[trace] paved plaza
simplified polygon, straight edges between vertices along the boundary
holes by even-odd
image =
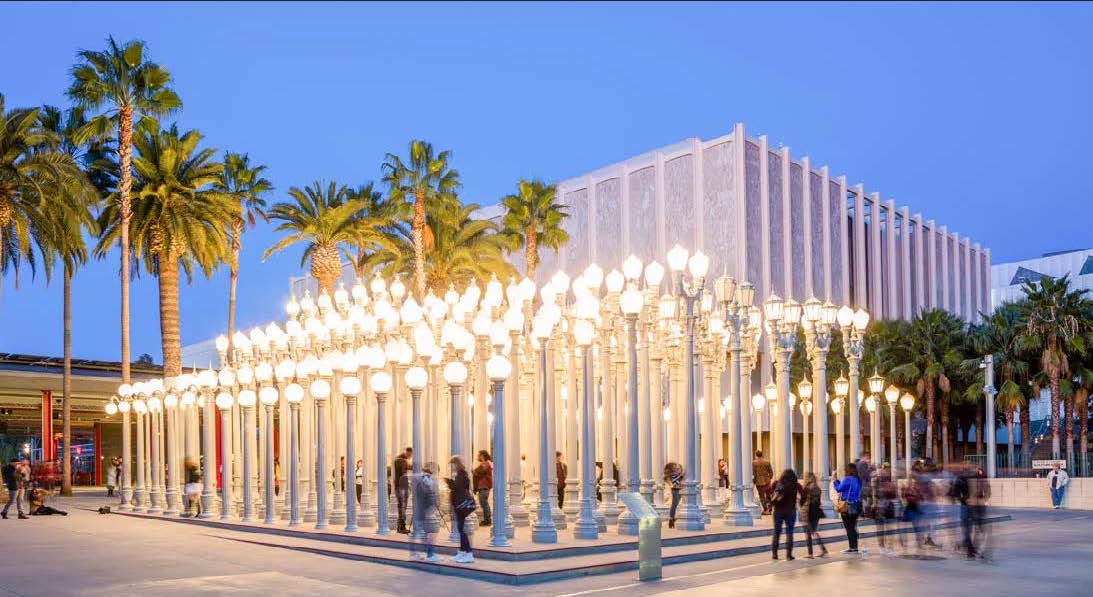
[[[857,587],[853,594],[922,595],[1086,595],[1093,576],[1089,563],[1093,557],[1093,513],[1074,511],[1009,510],[1013,520],[992,525],[993,560],[967,562],[950,550],[929,552],[944,559],[915,560],[877,555],[876,539],[864,540],[871,553],[865,560],[838,555],[826,559],[806,560],[800,543],[795,562],[772,563],[766,553],[665,566],[663,581],[638,584],[634,571],[515,587],[257,544],[256,535],[170,521],[97,514],[90,507],[104,501],[84,495],[73,500],[58,500],[57,506],[69,509],[71,515],[0,521],[0,530],[8,543],[0,567],[0,595],[180,595],[184,594],[297,595],[353,594],[372,595],[592,595],[596,596],[683,595],[769,595],[776,591],[807,589],[814,595],[845,594],[845,586]],[[503,567],[505,562],[489,561],[485,565]]]

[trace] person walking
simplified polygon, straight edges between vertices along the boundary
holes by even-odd
[[[279,495],[281,476],[281,468],[279,460],[279,456],[274,455],[274,472],[273,476],[274,480],[274,487],[275,495]]]
[[[891,542],[887,540],[889,532],[896,523],[896,504],[898,500],[897,483],[893,476],[890,464],[886,461],[874,477],[875,497],[874,519],[878,530],[878,539],[881,555],[889,555],[893,553]],[[904,544],[903,534],[896,532],[901,548]]]
[[[1066,471],[1062,469],[1059,462],[1055,462],[1052,467],[1051,471],[1047,474],[1047,482],[1051,498],[1053,508],[1058,509],[1062,508],[1066,488],[1070,479]]]
[[[411,447],[406,447],[404,451],[397,456],[392,466],[397,504],[397,532],[403,534],[409,534],[409,530],[406,524],[406,510],[410,489],[408,473],[412,470],[412,461],[413,451]]]
[[[677,507],[681,498],[681,491],[684,475],[684,468],[678,463],[674,462],[670,462],[665,466],[664,473],[664,479],[669,485],[671,493],[671,503],[669,513],[669,528],[675,528],[676,515]]]
[[[355,493],[358,506],[361,504],[361,499],[363,488],[363,474],[364,472],[362,459],[357,459],[354,472],[355,484]]]
[[[15,457],[8,463],[4,465],[0,471],[4,485],[8,492],[8,500],[2,511],[0,511],[0,518],[7,519],[8,512],[13,502],[16,504],[19,519],[28,519],[23,509],[23,479],[21,471],[21,460]]]
[[[431,463],[426,463],[421,468],[421,474],[413,475],[413,488],[412,495],[413,499],[412,522],[414,533],[411,533],[409,541],[412,559],[420,559],[432,563],[436,563],[441,561],[434,551],[434,540],[435,534],[439,529],[429,522],[429,514],[437,507],[436,484],[432,476],[432,471],[435,466]],[[426,551],[423,555],[420,549],[422,545]]]
[[[813,559],[813,539],[821,550],[819,557],[824,557],[829,553],[818,532],[819,519],[823,517],[823,511],[821,505],[821,489],[814,473],[806,473],[805,478],[805,483],[801,497],[801,518],[806,534],[806,539],[809,559]]]
[[[483,512],[481,526],[491,526],[492,522],[492,513],[489,503],[489,499],[490,493],[493,487],[493,468],[491,456],[486,450],[480,450],[477,455],[477,465],[473,470],[473,482],[475,491],[480,505]]]
[[[757,449],[753,463],[753,482],[758,492],[763,514],[770,514],[770,504],[771,484],[773,480],[773,469],[769,461],[763,457],[763,452]]]
[[[107,497],[114,497],[118,478],[118,470],[117,465],[118,457],[111,458],[111,463],[106,472]]]
[[[564,504],[565,485],[568,471],[567,465],[563,459],[563,455],[561,451],[556,451],[556,472],[557,488],[556,488],[558,503],[558,507],[562,508]]]
[[[771,547],[773,560],[778,560],[778,549],[783,525],[786,535],[786,561],[793,561],[793,533],[796,520],[797,505],[803,491],[795,472],[791,469],[785,469],[772,489],[771,499],[774,527]]]
[[[182,516],[187,517],[200,515],[201,511],[201,505],[199,497],[202,489],[202,481],[201,470],[196,462],[191,457],[185,460],[185,475],[184,492],[186,504],[186,509]],[[196,509],[196,513],[192,511]]]
[[[458,563],[473,563],[474,559],[465,525],[466,518],[475,511],[475,504],[471,492],[471,481],[462,457],[457,455],[450,458],[450,476],[444,480],[449,489],[450,504],[454,515],[454,520],[460,541],[460,549],[450,561]]]
[[[858,466],[854,463],[849,463],[845,470],[845,478],[835,480],[833,485],[840,498],[837,508],[844,526],[849,544],[849,548],[841,552],[847,554],[858,554],[858,539],[857,522],[862,510],[862,504],[861,497],[862,485],[858,475]]]

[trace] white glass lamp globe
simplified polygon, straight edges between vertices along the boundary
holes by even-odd
[[[451,385],[462,385],[466,381],[468,373],[467,368],[461,361],[451,361],[444,366],[443,374],[446,382]]]
[[[777,386],[773,383],[769,383],[768,385],[764,387],[764,392],[766,399],[770,402],[774,402],[777,398],[778,390]]]
[[[296,370],[296,363],[290,359],[286,358],[277,364],[275,371],[275,376],[278,381],[282,381],[286,380],[294,375]]]
[[[118,395],[123,398],[128,398],[134,393],[132,385],[127,383],[122,383],[118,388]]]
[[[665,273],[664,267],[658,261],[654,261],[645,266],[645,280],[648,287],[653,288],[659,287]]]
[[[694,255],[691,256],[688,262],[689,271],[694,278],[702,278],[706,276],[709,266],[709,257],[701,251],[696,251]]]
[[[909,412],[913,409],[915,404],[915,400],[914,396],[909,393],[905,393],[900,399],[900,405],[904,411]]]
[[[225,387],[234,385],[236,379],[234,371],[230,367],[226,367],[218,372],[217,376],[220,386]]]
[[[854,315],[853,325],[859,332],[865,330],[870,320],[869,314],[864,309],[858,309]]]
[[[304,390],[302,386],[296,383],[290,383],[285,388],[285,397],[287,402],[295,404],[299,404],[304,398]]]
[[[621,291],[625,284],[625,278],[623,274],[616,269],[612,269],[606,276],[605,281],[606,288],[609,293],[617,293]]]
[[[756,411],[763,410],[763,403],[766,402],[766,398],[764,398],[762,394],[757,394],[754,396],[752,396],[752,408],[756,410]]]
[[[524,277],[519,284],[521,291],[522,299],[525,301],[532,301],[535,295],[536,285],[529,277]]]
[[[234,402],[234,400],[231,394],[227,392],[219,392],[215,399],[215,405],[222,410],[226,410],[231,408]]]
[[[370,380],[370,384],[372,391],[378,394],[384,394],[390,391],[392,384],[392,380],[390,375],[384,371],[378,371],[371,376]]]
[[[490,344],[496,347],[503,346],[508,339],[508,329],[503,320],[497,320],[493,321],[489,332]]]
[[[524,325],[524,316],[521,310],[514,306],[507,310],[504,316],[504,323],[509,332],[518,332],[522,330]]]
[[[422,367],[417,366],[407,369],[405,376],[405,381],[409,389],[414,390],[422,390],[426,386],[428,377],[426,370]]]
[[[578,345],[585,347],[589,346],[592,342],[594,331],[593,323],[586,319],[579,319],[574,323],[573,330],[574,338]]]
[[[811,415],[813,410],[813,406],[811,401],[806,400],[801,402],[800,407],[803,415],[807,417]]]
[[[486,368],[486,372],[489,378],[495,382],[503,381],[508,378],[512,370],[512,366],[508,358],[502,355],[494,355],[487,361]]]
[[[640,278],[643,270],[643,264],[640,258],[635,255],[631,254],[624,261],[622,265],[624,275],[627,280],[636,281]]]
[[[894,385],[889,385],[884,392],[885,399],[889,405],[894,405],[899,399],[901,394],[899,389]]]
[[[181,396],[180,402],[181,406],[187,408],[193,406],[196,402],[196,398],[195,394],[191,391],[184,391]]]
[[[854,310],[845,305],[838,309],[837,316],[836,316],[838,324],[841,329],[849,329],[854,320]]]
[[[278,400],[278,392],[274,387],[266,385],[259,390],[258,395],[259,399],[264,406],[272,406],[276,404]]]
[[[128,413],[131,408],[131,403],[127,400],[123,400],[118,402],[118,411],[122,413]]]
[[[339,388],[344,396],[356,397],[361,391],[361,384],[360,379],[355,376],[344,376],[339,383]]]
[[[877,400],[875,396],[871,395],[865,400],[865,406],[869,413],[874,413],[877,408]]]
[[[802,308],[800,304],[794,300],[791,299],[785,302],[783,313],[783,322],[792,326],[796,325],[800,322]]]
[[[668,252],[667,257],[670,269],[674,272],[682,272],[687,265],[688,255],[688,251],[678,244],[677,244]]]
[[[644,297],[642,293],[636,289],[630,288],[623,292],[620,298],[620,309],[624,315],[636,315],[640,313],[643,305]]]
[[[246,408],[252,407],[256,404],[257,398],[256,392],[249,389],[244,389],[239,392],[238,399],[239,405]]]
[[[807,400],[811,398],[813,387],[811,382],[807,379],[803,379],[798,385],[798,394],[802,399]]]
[[[246,365],[244,365],[238,369],[236,373],[237,381],[242,385],[248,385],[254,381],[254,369]]]
[[[836,396],[840,398],[844,398],[848,395],[849,387],[849,382],[844,376],[840,376],[834,383],[834,387]]]
[[[263,361],[256,365],[254,369],[254,374],[255,378],[258,382],[263,383],[270,381],[273,376],[273,367],[267,362]]]
[[[841,397],[831,401],[831,409],[833,413],[837,415],[841,414],[843,406],[843,400]]]
[[[320,378],[312,382],[310,386],[311,395],[317,400],[320,401],[326,400],[330,395],[331,390],[330,383],[325,379]]]
[[[157,413],[162,410],[162,403],[161,399],[157,396],[152,396],[147,402],[148,409],[150,412]]]
[[[179,402],[179,397],[172,393],[169,393],[164,396],[163,403],[164,406],[169,409],[173,409],[177,407]]]
[[[118,407],[116,403],[112,402],[108,402],[105,406],[105,411],[107,415],[115,415],[118,411]]]
[[[224,335],[218,335],[215,341],[215,346],[217,351],[223,353],[228,349],[229,343],[228,338]]]

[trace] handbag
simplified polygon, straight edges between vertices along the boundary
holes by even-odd
[[[464,500],[455,506],[455,511],[457,515],[462,516],[466,516],[475,510],[476,506],[474,500],[469,498]]]

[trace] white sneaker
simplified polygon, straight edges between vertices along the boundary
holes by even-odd
[[[465,559],[467,555],[465,552],[458,552],[456,555],[450,558],[450,561],[454,563],[465,563]]]
[[[472,553],[465,553],[462,559],[459,560],[459,563],[469,564],[470,563],[474,563],[474,557]]]
[[[427,557],[426,557],[424,561],[431,563],[438,563],[442,561],[440,557],[438,557],[435,553],[431,555]]]

